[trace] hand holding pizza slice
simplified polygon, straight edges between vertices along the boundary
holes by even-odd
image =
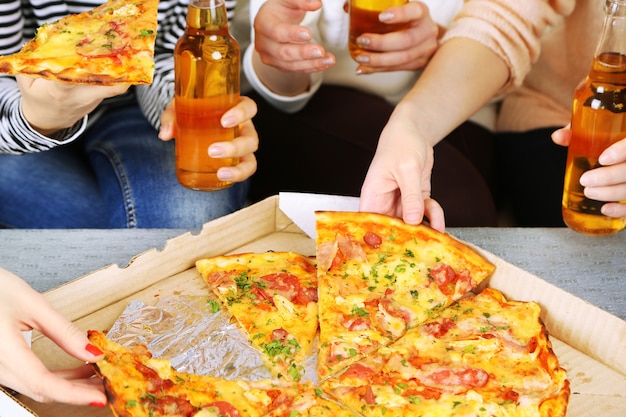
[[[69,83],[103,85],[136,84],[150,84],[153,78],[154,66],[154,47],[158,22],[158,0],[109,0],[108,2],[86,12],[67,16],[53,23],[43,25],[38,30],[35,38],[30,41],[16,54],[0,57],[0,73],[12,75],[21,74]]]

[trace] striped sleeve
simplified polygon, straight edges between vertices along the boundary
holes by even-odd
[[[160,115],[173,96],[174,73],[173,68],[173,51],[178,39],[184,32],[188,0],[161,0],[159,4],[159,26],[155,48],[155,75],[153,84],[149,86],[138,86],[130,91],[135,92],[140,105],[149,120],[157,129],[160,125]],[[32,39],[38,27],[44,23],[54,21],[69,14],[83,12],[103,3],[103,0],[81,0],[68,2],[56,0],[5,0],[0,3],[0,55],[6,55],[18,52],[26,41]],[[87,126],[87,117],[67,129],[60,131],[52,137],[43,136],[31,128],[22,115],[20,109],[21,95],[14,78],[0,74],[0,153],[19,154],[46,150],[59,145],[70,142],[80,136]],[[236,0],[225,0],[231,21],[234,13]],[[112,105],[120,97],[104,101],[100,108],[95,110],[94,115],[100,112],[107,105]]]
[[[21,113],[21,94],[14,78],[0,74],[0,153],[9,154],[21,154],[46,150],[59,145],[70,142],[79,136],[86,127],[86,117],[73,126],[58,132],[52,137],[43,136],[31,128]],[[25,41],[32,37],[37,26],[32,26],[36,21],[31,10],[22,6],[20,0],[14,0],[0,3],[0,54],[5,56],[19,51]],[[46,8],[49,19],[58,19],[61,15],[55,15],[54,8]],[[57,12],[66,11],[57,9]]]

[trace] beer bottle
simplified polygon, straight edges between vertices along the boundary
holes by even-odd
[[[626,218],[614,218],[603,215],[600,210],[604,202],[593,200],[585,197],[579,178],[585,171],[598,167],[598,156],[610,145],[626,137],[626,0],[605,0],[605,17],[600,39],[587,76],[574,92],[573,106],[571,124],[572,135],[567,158],[562,205],[563,218],[568,227],[578,232],[589,235],[604,235],[616,233],[626,227]]]
[[[176,159],[176,174],[179,181],[183,186],[196,190],[209,191],[223,189],[233,184],[217,179],[217,171],[220,167],[235,165],[239,161],[235,158],[211,158],[208,153],[208,148],[213,142],[233,140],[237,134],[237,128],[223,128],[220,123],[220,118],[239,101],[240,83],[240,49],[238,44],[229,32],[225,0],[189,0],[185,34],[178,40],[174,53],[176,128],[175,137]]]

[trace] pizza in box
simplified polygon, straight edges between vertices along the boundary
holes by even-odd
[[[291,252],[246,253],[202,259],[195,264],[208,287],[231,313],[244,335],[264,358],[272,379],[260,381],[232,380],[176,372],[165,359],[153,358],[145,346],[123,347],[107,339],[104,333],[89,331],[90,340],[105,353],[105,358],[96,364],[97,372],[103,379],[112,410],[119,417],[200,416],[252,416],[457,417],[466,416],[549,417],[565,416],[570,392],[567,377],[552,349],[538,303],[508,300],[501,292],[484,286],[495,266],[473,249],[449,235],[422,225],[408,225],[397,219],[372,213],[316,212],[316,257],[310,257]],[[303,382],[303,361],[313,352],[317,355],[316,382]]]

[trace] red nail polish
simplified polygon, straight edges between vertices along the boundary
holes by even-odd
[[[95,407],[103,408],[107,405],[105,403],[97,402],[92,402],[88,405]]]
[[[85,350],[92,354],[94,356],[98,356],[103,355],[103,353],[99,348],[94,345],[90,343],[86,345]]]

